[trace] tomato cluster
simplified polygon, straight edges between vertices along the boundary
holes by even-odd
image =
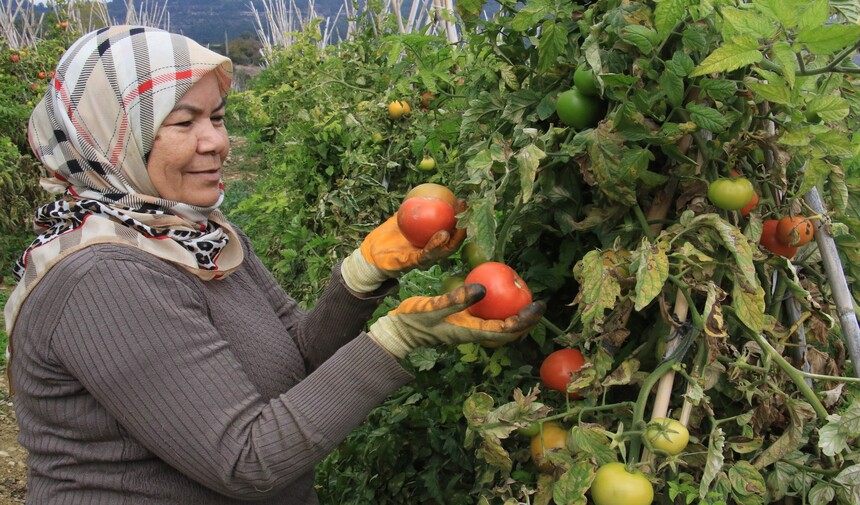
[[[600,91],[596,76],[592,71],[580,65],[574,73],[574,87],[559,94],[556,103],[556,113],[563,124],[578,129],[583,129],[591,127],[597,124],[604,112],[604,103],[599,99]]]

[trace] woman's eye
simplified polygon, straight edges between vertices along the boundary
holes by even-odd
[[[173,124],[173,126],[186,127],[188,127],[192,125],[193,123],[193,121],[183,121],[181,122],[177,122]]]
[[[224,122],[224,116],[214,116],[209,119],[214,123],[219,124],[225,123]]]

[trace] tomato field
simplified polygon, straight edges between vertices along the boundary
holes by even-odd
[[[398,297],[439,293],[487,260],[510,266],[548,310],[538,328],[503,346],[466,345],[419,350],[404,360],[417,377],[372,412],[365,423],[317,468],[317,486],[322,504],[673,504],[860,503],[860,417],[857,316],[860,272],[860,67],[852,60],[860,47],[860,2],[852,0],[529,0],[522,3],[500,0],[493,16],[482,15],[483,1],[465,0],[455,5],[460,41],[426,32],[402,33],[394,15],[372,2],[349,39],[323,46],[318,23],[308,25],[290,45],[266,54],[266,69],[228,99],[228,128],[247,137],[258,162],[253,190],[230,202],[230,217],[252,237],[256,250],[291,296],[311,307],[335,264],[350,253],[366,233],[397,211],[410,189],[425,182],[443,185],[468,203],[457,224],[468,231],[465,248],[440,265],[404,276]],[[2,105],[15,113],[0,115],[0,156],[27,158],[20,127],[32,89],[19,77],[51,68],[3,46],[2,71]],[[564,364],[545,382],[542,366],[548,356],[563,349],[580,355]],[[35,52],[46,58],[65,35],[57,33]],[[12,209],[6,188],[0,186],[0,209]],[[393,298],[381,306],[378,316],[397,305]]]

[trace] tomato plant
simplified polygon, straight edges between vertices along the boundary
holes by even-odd
[[[708,198],[714,205],[722,209],[731,211],[743,209],[753,198],[755,194],[754,186],[746,177],[734,177],[732,178],[720,178],[710,183],[708,189]]]
[[[553,421],[548,421],[539,426],[539,432],[531,437],[530,448],[530,452],[532,460],[541,471],[548,472],[554,468],[554,466],[547,456],[550,452],[567,450],[567,446],[568,430],[558,423]]]
[[[684,451],[688,444],[689,440],[689,432],[686,426],[674,419],[668,418],[655,418],[649,424],[645,432],[645,436],[653,448],[671,455],[677,455]]]
[[[478,266],[469,272],[465,280],[466,284],[476,283],[485,286],[487,294],[484,298],[466,309],[473,315],[485,319],[496,319],[503,320],[516,314],[532,301],[532,294],[525,282],[516,271],[507,265],[499,262],[486,262]]]
[[[773,219],[767,219],[762,224],[762,231],[759,243],[765,248],[778,255],[790,259],[796,254],[798,247],[786,245],[779,240],[777,229],[779,220]]]
[[[654,491],[651,482],[639,471],[629,472],[623,463],[613,462],[601,466],[597,471],[591,486],[591,496],[595,505],[650,505],[654,499]]]
[[[599,96],[600,90],[598,83],[593,71],[587,68],[583,65],[579,65],[574,72],[574,83],[577,89],[583,94],[589,96]]]
[[[567,393],[567,387],[575,373],[580,371],[585,362],[583,355],[578,349],[567,348],[554,351],[548,355],[542,363],[540,367],[540,377],[542,382],[549,388],[566,394],[573,399],[578,399],[583,397],[579,394],[574,392]]]
[[[776,237],[779,242],[786,246],[800,247],[810,242],[814,236],[814,228],[812,222],[807,218],[803,216],[786,216],[778,220],[776,231]]]
[[[572,88],[559,94],[557,98],[556,107],[556,112],[560,120],[566,125],[578,129],[583,129],[595,126],[600,119],[602,112],[602,105],[598,99],[586,95],[576,88]]]
[[[415,247],[423,248],[434,234],[440,231],[447,231],[452,234],[456,225],[456,219],[453,207],[445,201],[437,198],[427,197],[413,197],[405,200],[397,211],[397,223],[402,234]]]

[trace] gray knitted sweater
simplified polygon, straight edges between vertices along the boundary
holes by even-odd
[[[313,488],[313,468],[363,421],[369,411],[412,377],[387,353],[361,331],[391,285],[361,300],[346,289],[336,267],[332,280],[313,310],[303,311],[287,296],[243,240],[247,257],[241,269],[223,280],[204,282],[175,266],[136,249],[119,245],[95,245],[66,257],[47,274],[23,305],[14,333],[15,355],[12,365],[20,442],[29,452],[28,505],[171,505],[255,503],[301,505],[318,503]]]

